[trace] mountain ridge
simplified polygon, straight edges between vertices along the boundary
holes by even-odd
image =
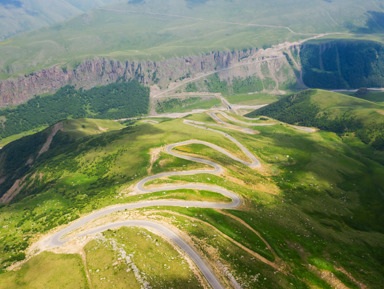
[[[248,114],[249,118],[263,115],[277,119],[291,124],[316,127],[327,131],[331,131],[342,135],[348,133],[355,134],[360,140],[366,144],[372,145],[375,149],[384,150],[384,125],[383,106],[366,100],[351,96],[317,89],[311,89],[284,97],[276,102]]]

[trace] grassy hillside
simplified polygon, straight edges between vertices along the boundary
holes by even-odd
[[[0,165],[1,167],[0,174],[1,178],[0,187],[0,197],[2,196],[12,187],[16,180],[20,179],[31,171],[40,157],[39,153],[46,142],[47,142],[48,136],[52,134],[53,128],[48,128],[38,133],[25,137],[24,137],[9,144],[2,148],[1,153]],[[60,139],[61,144],[66,144],[79,138],[102,133],[108,131],[118,130],[124,127],[115,121],[90,119],[78,119],[76,120],[65,120],[61,122],[61,129],[57,132],[55,140]],[[55,141],[50,145],[53,146],[58,145]]]
[[[280,96],[263,93],[249,93],[245,94],[235,94],[224,97],[231,103],[233,104],[254,105],[261,105],[268,104],[274,102],[278,100]]]
[[[150,284],[156,284],[151,288],[202,288],[195,275],[180,253],[175,250],[171,245],[160,237],[144,229],[134,228],[123,228],[114,232],[107,232],[101,237],[89,243],[85,248],[85,265],[78,255],[59,255],[45,252],[33,258],[18,272],[11,272],[1,275],[0,289],[7,289],[20,288],[20,284],[24,284],[22,288],[90,288],[91,283],[95,288],[115,287],[120,288],[142,288],[140,282],[136,280],[135,273],[147,278]],[[131,256],[131,263],[127,263],[121,256],[119,249]],[[136,273],[131,269],[137,268]]]
[[[162,113],[183,112],[187,112],[191,111],[195,109],[209,109],[213,107],[217,107],[221,105],[221,102],[216,98],[212,98],[191,97],[182,99],[174,98],[169,98],[164,100],[157,103],[156,110],[157,113]]]
[[[50,0],[49,2],[38,0],[0,0],[0,25],[2,29],[0,32],[0,39],[3,40],[3,39],[18,33],[33,30],[59,22],[63,21],[74,16],[85,12],[93,8],[117,1],[111,0],[100,0],[96,1],[88,0],[66,0],[62,1],[56,0]]]
[[[375,149],[384,150],[384,107],[378,104],[352,96],[320,90],[308,90],[285,97],[281,99],[277,102],[248,114],[248,116],[253,117],[264,115],[289,123],[298,125],[315,127],[340,134],[350,132],[355,133],[364,143],[372,145]]]
[[[83,265],[80,256],[71,254],[63,255],[56,255],[52,253],[43,253],[30,260],[19,272],[12,272],[1,275],[0,289],[32,288],[34,289],[43,288],[90,288],[86,278]]]
[[[142,288],[140,282],[136,281],[133,270],[128,270],[135,265],[139,272],[154,288],[202,288],[201,284],[189,266],[184,260],[183,256],[175,250],[175,248],[162,238],[144,229],[134,228],[123,228],[113,232],[107,232],[103,234],[105,239],[102,238],[89,243],[85,249],[87,256],[87,262],[91,270],[90,277],[94,285],[101,288],[115,285],[121,288]],[[124,264],[117,248],[113,248],[112,244],[115,244],[131,256],[131,264]],[[111,261],[117,262],[119,266],[110,267]],[[127,270],[129,274],[127,277]]]
[[[152,208],[122,212],[113,215],[112,219],[142,216],[146,218],[170,223],[192,237],[192,242],[200,252],[215,264],[221,263],[244,288],[306,288],[310,287],[331,288],[316,272],[332,273],[335,279],[352,288],[359,288],[350,276],[371,288],[380,288],[383,283],[384,238],[383,199],[382,195],[384,167],[378,163],[369,159],[344,142],[338,135],[328,132],[306,133],[284,125],[258,127],[260,134],[250,135],[226,129],[221,129],[237,139],[259,157],[265,169],[260,171],[236,164],[224,155],[200,145],[190,145],[177,149],[214,160],[226,168],[225,177],[206,174],[174,177],[157,181],[170,183],[191,182],[214,184],[238,192],[246,202],[242,210],[225,210],[226,215],[217,210],[192,208]],[[242,153],[226,138],[220,134],[185,125],[182,119],[164,120],[156,124],[141,122],[123,129],[75,139],[69,138],[83,124],[68,122],[73,125],[54,137],[51,149],[42,156],[25,178],[25,186],[13,202],[0,208],[1,261],[4,266],[23,258],[24,249],[41,234],[99,208],[114,204],[150,199],[213,200],[219,196],[208,192],[184,191],[161,192],[139,196],[125,194],[131,186],[147,175],[167,171],[194,169],[203,165],[176,158],[161,152],[149,171],[152,148],[158,148],[171,143],[192,139],[204,140],[216,144],[241,157]],[[153,261],[164,256],[157,254],[153,241],[156,236],[146,237],[138,230],[107,231],[104,235],[109,241],[115,239],[128,252],[134,252],[134,263],[154,279],[151,284],[163,284],[157,287],[189,288],[187,282],[173,283],[188,278],[190,271],[178,270],[179,277],[159,275],[161,273],[174,274],[155,264],[150,268],[142,266],[142,260]],[[93,241],[85,247],[88,269],[91,280],[101,286],[105,280],[126,286],[135,279],[123,278],[124,264],[117,263],[117,257],[109,242]],[[28,270],[33,270],[32,259],[20,272],[0,275],[0,281],[7,280],[10,289],[15,283],[15,276],[29,285]],[[255,258],[249,250],[257,252],[269,260],[282,259],[284,271],[278,271]],[[41,266],[50,262],[77,262],[75,258],[65,261],[65,255],[54,256],[42,255]],[[179,261],[173,250],[162,249],[168,261],[159,261],[171,267]],[[69,268],[56,267],[62,275],[73,269],[74,275],[81,281],[81,264]],[[207,115],[199,114],[187,118],[213,123]],[[276,256],[266,247],[265,241],[271,246]],[[266,241],[261,240],[252,230],[256,230]],[[42,274],[39,280],[49,280],[46,274]],[[111,220],[109,215],[99,222]],[[366,103],[357,99],[356,105]],[[238,217],[243,223],[233,218],[231,214]],[[6,152],[0,151],[0,159]]]
[[[0,72],[3,79],[11,75],[30,72],[59,63],[69,63],[73,66],[78,61],[98,55],[119,59],[161,59],[165,57],[196,54],[220,50],[242,49],[252,47],[267,47],[274,44],[306,38],[318,33],[331,32],[348,32],[346,22],[356,26],[363,25],[370,19],[364,12],[378,10],[377,3],[373,0],[365,1],[363,6],[356,0],[325,1],[321,0],[298,0],[287,2],[283,0],[264,1],[260,0],[254,1],[239,0],[229,1],[221,0],[199,1],[169,0],[163,1],[148,0],[150,1],[127,1],[94,10],[86,14],[48,28],[14,37],[0,44]]]
[[[77,90],[73,87],[67,86],[58,90],[55,94],[42,97],[36,97],[23,104],[16,107],[0,110],[0,117],[2,125],[0,129],[0,138],[4,138],[50,125],[67,118],[83,118],[88,117],[92,118],[117,119],[146,115],[149,109],[149,89],[141,85],[135,80],[130,82],[116,83],[91,89],[86,91],[81,90]]]
[[[360,91],[354,92],[341,92],[341,93],[356,97],[376,103],[380,105],[384,105],[384,92],[376,91],[365,91],[364,87],[363,89],[363,93],[359,92]]]

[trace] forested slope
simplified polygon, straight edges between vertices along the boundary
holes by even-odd
[[[149,106],[149,88],[142,86],[135,80],[130,82],[115,83],[105,86],[97,87],[86,91],[78,90],[71,86],[67,86],[62,88],[53,95],[42,97],[37,96],[26,103],[13,108],[8,108],[0,111],[0,118],[2,122],[2,126],[0,126],[0,137],[2,138],[43,126],[51,125],[61,120],[68,118],[82,118],[115,119],[131,117],[147,114]]]
[[[337,89],[344,88],[377,87],[382,87],[384,82],[384,45],[378,42],[363,40],[350,40],[346,39],[336,40],[323,39],[325,40],[312,41],[304,44],[301,49],[300,56],[303,72],[303,79],[306,85],[313,88]]]

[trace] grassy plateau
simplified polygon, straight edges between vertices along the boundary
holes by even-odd
[[[155,60],[177,56],[186,56],[215,51],[249,48],[261,48],[288,41],[303,39],[320,33],[335,32],[357,32],[360,27],[368,27],[375,33],[379,24],[375,25],[374,19],[380,24],[380,13],[369,16],[366,11],[379,11],[377,1],[373,0],[365,1],[363,6],[356,0],[325,1],[321,0],[298,0],[287,2],[283,0],[277,0],[266,2],[261,0],[253,1],[240,0],[230,1],[221,0],[199,1],[169,0],[160,2],[152,0],[150,1],[126,1],[99,8],[53,26],[15,36],[0,43],[0,60],[1,78],[5,78],[23,73],[28,74],[36,70],[58,64],[73,66],[85,59],[100,56],[123,60],[133,60],[148,59]]]

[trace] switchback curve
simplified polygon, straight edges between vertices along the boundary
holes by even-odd
[[[55,233],[45,240],[45,245],[50,248],[61,246],[71,239],[65,239],[66,235],[80,228],[94,220],[114,212],[150,207],[168,206],[225,209],[237,209],[241,204],[241,198],[235,193],[221,187],[205,184],[170,185],[158,187],[155,189],[146,189],[145,184],[149,181],[165,177],[180,175],[192,175],[204,173],[219,174],[223,172],[222,166],[212,161],[205,159],[181,154],[173,151],[175,147],[192,144],[202,144],[228,156],[234,160],[254,169],[261,166],[260,161],[242,144],[233,137],[222,131],[206,127],[213,124],[184,120],[184,124],[209,131],[221,134],[234,143],[244,154],[251,161],[245,161],[232,154],[226,150],[214,144],[208,142],[196,140],[192,140],[171,144],[166,147],[166,151],[173,156],[208,165],[214,168],[210,170],[196,170],[176,172],[166,172],[147,177],[137,183],[134,190],[136,194],[143,194],[161,191],[166,191],[184,189],[206,190],[218,193],[231,199],[231,203],[221,203],[198,201],[164,200],[146,201],[107,207],[79,219],[63,229]],[[136,226],[150,228],[158,232],[170,240],[175,244],[190,257],[201,271],[213,289],[219,289],[224,288],[220,281],[201,256],[177,234],[165,226],[155,222],[139,220],[130,220],[128,221],[108,224],[77,235],[76,237],[80,237],[114,228],[125,226]],[[246,128],[236,126],[220,121],[223,125],[218,126],[247,132]],[[210,114],[213,119],[218,120]]]

